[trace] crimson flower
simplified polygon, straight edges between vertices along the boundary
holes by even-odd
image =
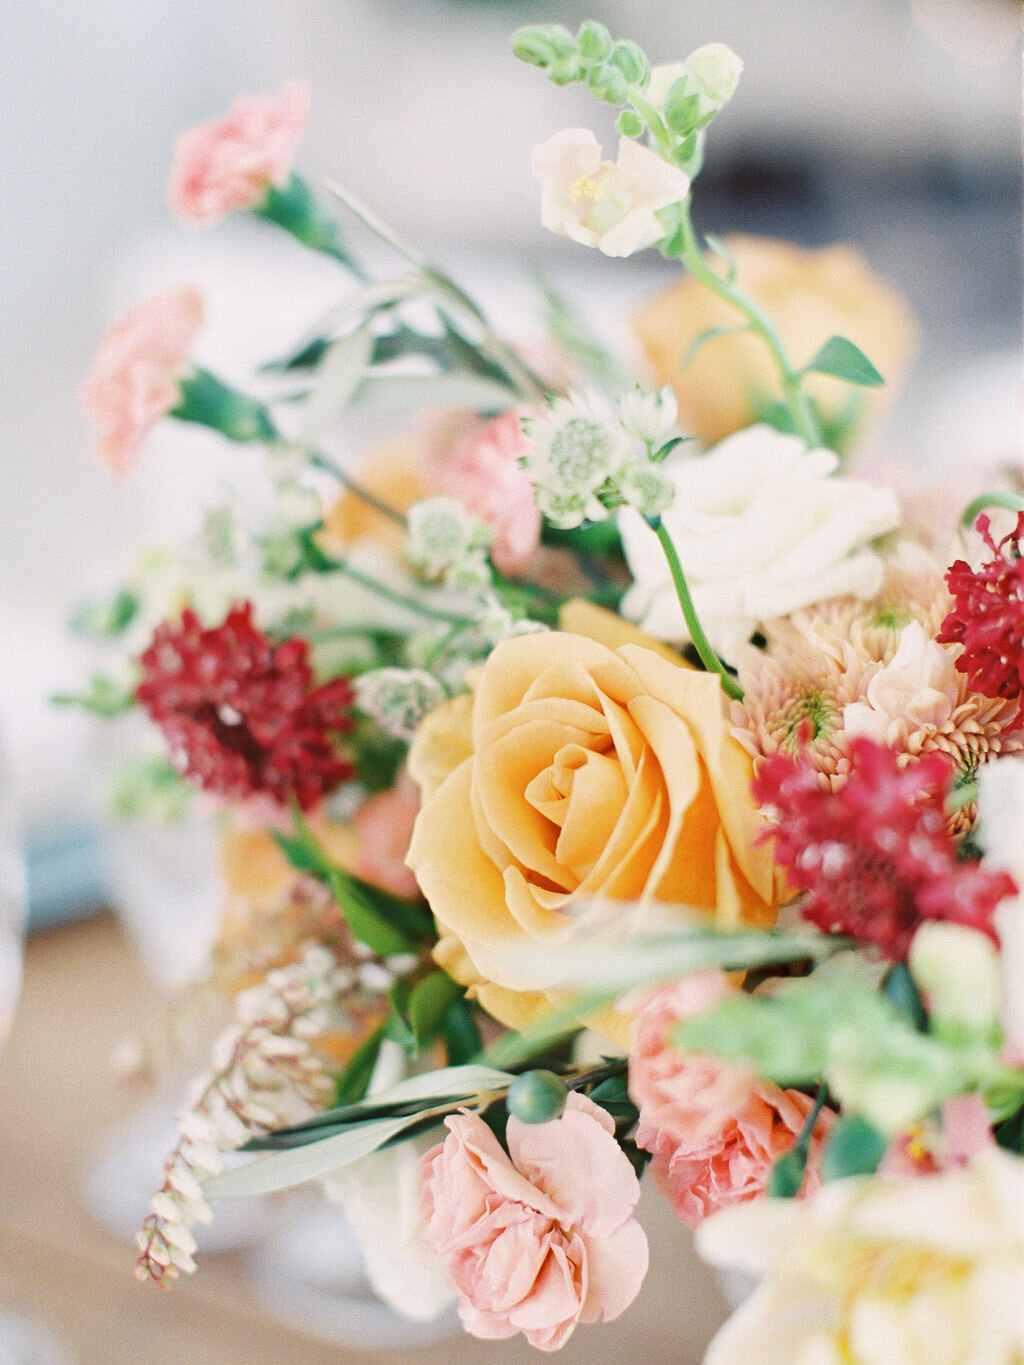
[[[771,832],[777,862],[789,870],[792,881],[808,893],[801,915],[824,931],[874,944],[890,960],[905,959],[915,930],[925,919],[949,920],[983,932],[998,942],[991,920],[998,902],[1017,891],[1008,874],[983,867],[976,861],[960,861],[948,828],[944,804],[953,771],[944,754],[929,754],[901,768],[895,751],[863,736],[851,743],[852,770],[847,782],[837,793],[823,790],[809,758],[777,753],[766,760],[752,787],[757,802],[774,808],[777,823]]]
[[[316,804],[326,793],[353,774],[352,765],[338,754],[331,736],[352,728],[346,709],[354,697],[348,678],[338,678],[314,689],[307,642],[298,636],[276,644],[253,626],[251,602],[233,607],[221,625],[206,630],[192,609],[185,609],[179,622],[162,622],[140,660],[143,676],[135,696],[167,738],[176,767],[205,790],[233,800],[264,794],[283,804],[293,797],[304,811]]]
[[[990,518],[982,513],[975,525],[993,554],[991,560],[974,570],[963,560],[956,560],[946,573],[946,581],[955,603],[936,637],[939,643],[960,643],[964,647],[955,668],[966,675],[972,688],[986,697],[1014,698],[1024,689],[1024,561],[1021,557],[1021,540],[1024,535],[1024,513],[1020,513],[1014,530],[996,544],[990,534]]]

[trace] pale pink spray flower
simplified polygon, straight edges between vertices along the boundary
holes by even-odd
[[[519,413],[512,411],[473,427],[459,438],[444,458],[437,461],[437,479],[439,487],[488,524],[494,532],[491,554],[495,565],[502,574],[517,575],[525,569],[540,543],[541,517],[534,500],[532,483],[517,461],[531,446],[520,426]]]
[[[162,293],[130,310],[110,331],[98,350],[79,396],[87,418],[98,430],[97,454],[102,464],[118,477],[125,477],[135,470],[142,442],[152,427],[181,401],[180,381],[191,371],[190,351],[203,319],[203,300],[196,285],[185,285]]]
[[[578,1324],[620,1316],[638,1294],[648,1263],[647,1239],[632,1214],[639,1195],[639,1181],[615,1138],[612,1118],[589,1099],[572,1092],[562,1116],[548,1123],[526,1124],[511,1116],[507,1128],[508,1154],[479,1116],[465,1111],[447,1118],[448,1137],[421,1159],[424,1241],[447,1261],[450,1281],[459,1294],[461,1320],[469,1332],[485,1339],[504,1339],[522,1331],[530,1345],[549,1352],[561,1348]]]
[[[656,1182],[682,1221],[694,1228],[713,1211],[763,1194],[774,1161],[794,1145],[814,1102],[797,1090],[784,1091],[740,1065],[723,1063],[705,1054],[683,1052],[671,1042],[672,1025],[710,1009],[732,989],[722,972],[708,972],[690,976],[657,992],[640,1011],[634,1023],[629,1069],[631,1096],[641,1112],[635,1141],[653,1155],[652,1170]],[[812,1194],[820,1185],[817,1164],[821,1143],[836,1116],[824,1110],[815,1124],[802,1194]]]
[[[168,187],[168,199],[172,212],[185,224],[196,227],[210,226],[234,211],[255,208],[263,201],[270,186],[282,188],[289,179],[296,148],[308,123],[310,100],[308,89],[302,82],[290,82],[275,96],[240,97],[224,117],[193,127],[181,135],[176,146]]]
[[[352,822],[359,840],[355,871],[358,876],[397,896],[412,898],[420,893],[414,874],[405,863],[415,819],[420,807],[419,790],[404,770],[393,787],[370,796],[354,816]]]

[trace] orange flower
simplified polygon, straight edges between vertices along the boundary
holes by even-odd
[[[409,769],[421,788],[424,803],[414,829],[409,861],[438,921],[440,938],[434,957],[459,980],[473,987],[484,1007],[504,1022],[520,1028],[552,998],[542,967],[520,960],[523,948],[549,946],[551,959],[569,950],[590,902],[630,902],[622,914],[643,917],[653,901],[687,908],[667,913],[726,926],[772,923],[775,899],[772,856],[765,845],[756,843],[761,824],[749,792],[750,760],[728,732],[718,681],[639,644],[617,642],[615,648],[580,635],[554,632],[520,637],[500,644],[480,671],[475,694],[442,705],[426,719],[413,745]],[[613,1037],[625,1039],[624,1017],[617,1014],[597,1024]]]
[[[737,235],[725,241],[737,264],[737,285],[769,314],[795,366],[806,364],[830,335],[841,334],[863,349],[890,385],[900,376],[913,347],[915,327],[907,306],[896,291],[874,274],[859,253],[844,244],[812,251],[787,242]],[[719,336],[702,345],[684,371],[683,363],[695,339],[708,328],[733,328],[743,323],[739,313],[692,278],[684,278],[652,298],[635,316],[633,327],[650,361],[658,384],[671,383],[678,399],[680,424],[709,446],[757,420],[760,406],[779,398],[777,369],[763,341],[748,332]],[[859,392],[839,380],[813,375],[806,386],[827,416],[836,417]],[[725,264],[713,254],[707,258],[714,269],[724,274]]]

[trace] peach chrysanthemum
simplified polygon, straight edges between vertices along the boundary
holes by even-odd
[[[881,593],[867,603],[843,597],[797,613],[771,631],[765,652],[750,648],[738,662],[744,700],[731,705],[735,736],[755,760],[755,771],[774,752],[806,753],[824,789],[839,791],[849,774],[850,740],[865,733],[897,751],[903,761],[937,750],[951,756],[958,786],[971,780],[987,758],[1024,749],[1019,702],[987,698],[973,691],[953,666],[960,647],[939,645],[934,638],[950,605],[939,564],[918,547],[903,546],[890,563]],[[957,830],[969,827],[975,813],[971,804],[951,818]]]

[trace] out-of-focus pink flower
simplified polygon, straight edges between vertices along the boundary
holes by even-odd
[[[459,438],[444,457],[436,461],[436,477],[440,488],[486,522],[493,530],[492,558],[500,573],[514,575],[523,571],[540,543],[541,515],[535,504],[530,479],[518,463],[519,457],[532,447],[520,428],[519,413],[512,411],[474,427]]]
[[[223,118],[193,127],[180,136],[176,146],[168,188],[168,200],[173,213],[188,226],[202,227],[212,225],[232,212],[256,207],[263,199],[269,186],[283,187],[290,175],[295,151],[307,125],[310,101],[308,89],[301,81],[286,84],[276,96],[240,97]]]
[[[721,972],[695,974],[655,994],[635,1019],[630,1060],[630,1094],[640,1111],[636,1143],[653,1154],[652,1171],[659,1188],[669,1199],[679,1219],[694,1228],[713,1211],[763,1194],[774,1161],[793,1145],[814,1103],[807,1095],[760,1080],[745,1067],[720,1062],[703,1054],[684,1052],[674,1046],[669,1033],[673,1024],[701,1013],[719,1001],[731,988]],[[825,1110],[815,1124],[802,1194],[811,1194],[821,1185],[817,1167],[821,1143],[835,1116]]]
[[[358,858],[354,870],[356,875],[398,896],[412,898],[418,894],[418,885],[414,875],[405,863],[414,822],[420,806],[418,788],[404,771],[393,788],[374,794],[361,806],[352,821],[359,840]]]
[[[162,293],[130,310],[110,331],[100,347],[81,390],[80,401],[86,416],[99,430],[97,452],[101,462],[114,474],[124,478],[135,469],[142,441],[156,422],[177,406],[181,397],[180,380],[191,370],[190,351],[203,319],[203,301],[197,286],[187,285]]]
[[[649,1261],[646,1237],[633,1216],[640,1186],[630,1163],[616,1141],[611,1117],[586,1097],[572,1093],[562,1117],[547,1123],[528,1125],[511,1116],[507,1130],[508,1154],[479,1116],[465,1112],[447,1118],[448,1138],[421,1159],[424,1242],[448,1261],[449,1278],[459,1295],[461,1320],[470,1333],[486,1339],[504,1339],[522,1331],[530,1345],[549,1352],[561,1348],[578,1323],[615,1319],[638,1294]]]

